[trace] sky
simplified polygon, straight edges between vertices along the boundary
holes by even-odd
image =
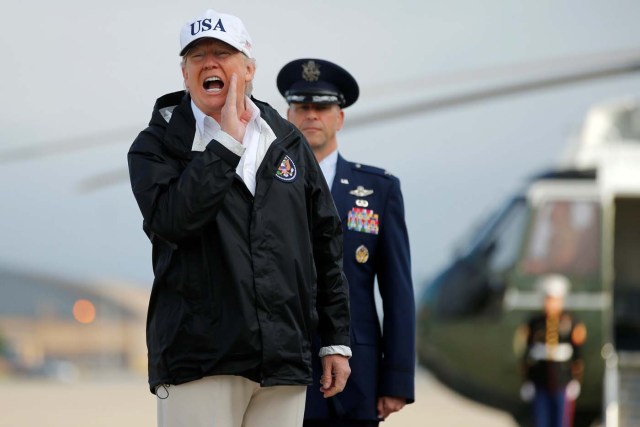
[[[621,51],[640,51],[640,3],[632,0],[585,1],[521,0],[383,1],[375,0],[180,1],[152,0],[95,2],[63,0],[12,2],[0,16],[0,44],[4,65],[0,80],[3,102],[0,106],[0,267],[55,276],[94,286],[122,283],[151,287],[151,248],[141,228],[142,219],[126,179],[94,192],[80,192],[82,181],[100,174],[126,170],[126,151],[139,131],[146,127],[156,97],[183,88],[179,65],[179,33],[182,25],[208,8],[240,16],[251,35],[258,67],[254,83],[254,97],[268,102],[284,115],[287,107],[275,86],[276,74],[285,63],[304,56],[332,60],[350,71],[359,83],[362,97],[345,111],[345,128],[338,136],[340,151],[347,159],[385,168],[401,180],[411,243],[414,284],[417,291],[450,259],[460,239],[524,183],[527,177],[556,163],[569,138],[576,135],[586,112],[594,103],[640,92],[640,74],[578,84],[386,120],[349,129],[349,121],[383,109],[475,89],[554,70],[558,66],[579,68],[588,63],[581,59]],[[69,142],[80,149],[68,151],[53,150],[45,156],[3,162],[3,156],[28,147],[57,147]]]

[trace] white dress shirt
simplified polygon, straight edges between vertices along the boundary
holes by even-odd
[[[208,143],[214,138],[228,149],[241,157],[235,172],[240,176],[251,193],[255,196],[256,176],[257,170],[271,144],[276,138],[275,134],[267,123],[261,118],[259,108],[251,101],[249,97],[245,97],[245,105],[252,111],[252,116],[248,123],[242,144],[221,129],[220,125],[212,118],[204,114],[192,100],[191,105],[196,121],[198,131],[192,147],[193,151],[203,151]]]
[[[332,185],[335,178],[337,166],[338,152],[336,149],[332,153],[327,156],[321,161],[319,163],[320,166],[330,190],[332,187]]]

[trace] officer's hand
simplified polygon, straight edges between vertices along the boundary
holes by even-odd
[[[379,419],[382,420],[386,419],[391,413],[396,412],[400,410],[404,407],[406,403],[406,399],[402,398],[394,397],[389,397],[385,396],[378,398],[377,404],[377,413]]]
[[[245,108],[245,101],[244,96],[239,98],[237,94],[237,77],[234,72],[231,77],[226,99],[221,111],[221,130],[233,137],[237,141],[242,143],[248,123],[251,118],[252,114],[251,110]]]
[[[535,388],[534,384],[530,381],[525,381],[522,385],[520,389],[520,395],[522,400],[526,402],[530,402],[534,398],[535,394]]]
[[[335,354],[322,357],[322,361],[323,373],[320,380],[321,384],[321,388],[320,390],[325,398],[331,397],[343,391],[351,371],[349,365],[348,358],[344,356]]]

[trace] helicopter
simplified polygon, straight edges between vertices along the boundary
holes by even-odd
[[[640,98],[627,97],[596,105],[588,112],[579,138],[571,144],[557,167],[536,174],[469,235],[456,251],[452,261],[428,282],[418,304],[418,360],[444,383],[467,397],[509,412],[519,422],[526,426],[527,406],[520,400],[519,391],[522,380],[518,367],[525,343],[519,329],[531,315],[542,308],[542,296],[536,289],[536,279],[547,274],[561,274],[569,278],[572,287],[564,305],[585,323],[589,335],[583,349],[585,368],[581,395],[576,403],[576,426],[588,426],[598,418],[604,418],[607,425],[638,425],[640,418],[633,406],[640,398],[637,392],[637,370],[640,357],[640,231],[640,175]]]

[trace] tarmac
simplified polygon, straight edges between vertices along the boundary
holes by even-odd
[[[0,427],[73,427],[77,426],[106,427],[154,427],[156,423],[156,406],[155,397],[149,393],[145,377],[116,376],[91,381],[85,380],[66,382],[38,379],[0,379]],[[380,427],[436,426],[441,427],[515,427],[515,423],[508,414],[479,404],[460,396],[443,386],[425,370],[419,368],[416,379],[416,403],[407,406],[401,411],[390,416]]]

